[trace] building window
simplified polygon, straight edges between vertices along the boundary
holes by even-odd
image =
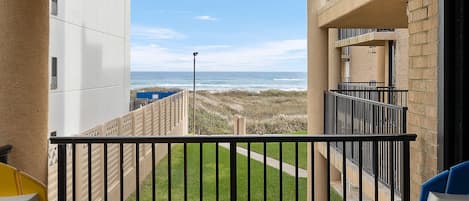
[[[57,70],[57,57],[52,57],[51,64],[51,90],[53,90],[57,89],[57,73],[58,75]]]
[[[51,14],[55,16],[59,15],[58,14],[58,3],[57,1],[59,0],[51,0]]]

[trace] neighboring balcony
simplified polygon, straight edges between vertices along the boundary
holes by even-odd
[[[358,136],[382,134],[387,135],[394,135],[407,132],[407,90],[398,90],[391,87],[380,87],[378,82],[362,83],[341,83],[338,90],[327,91],[324,95],[325,105],[325,133],[332,135],[353,134]],[[344,178],[350,182],[345,184],[356,188],[364,186],[364,193],[359,192],[360,198],[364,197],[368,200],[406,200],[405,195],[405,168],[402,163],[404,156],[402,150],[402,144],[393,142],[355,142],[351,143],[331,143],[332,147],[320,146],[320,153],[326,158],[332,158],[334,168],[341,174],[346,174],[341,182],[344,186]],[[345,169],[344,164],[343,160],[348,161]],[[366,178],[361,181],[357,178]]]
[[[320,8],[318,8],[319,13],[318,16],[318,22],[320,27],[329,28],[344,28],[348,27],[357,28],[406,28],[408,25],[408,20],[406,12],[407,6],[407,2],[402,0],[323,0]]]
[[[408,99],[408,90],[404,89],[397,89],[394,87],[390,87],[384,86],[384,82],[340,82],[338,86],[337,90],[330,90],[333,92],[363,99],[365,99],[391,105],[406,107]]]
[[[337,47],[360,46],[384,46],[387,41],[392,41],[397,39],[396,34],[393,29],[339,29],[339,33],[338,40],[335,45]]]

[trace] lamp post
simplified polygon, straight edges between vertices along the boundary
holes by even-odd
[[[196,77],[196,73],[195,69],[196,65],[196,57],[198,54],[198,52],[193,52],[193,130],[195,135],[196,133],[196,128],[195,124],[196,120],[195,111],[195,105],[196,93],[195,89],[196,83],[195,79]]]

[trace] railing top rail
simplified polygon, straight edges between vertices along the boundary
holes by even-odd
[[[352,100],[359,102],[372,104],[374,105],[386,107],[393,109],[400,109],[407,110],[407,107],[405,106],[394,105],[380,102],[372,100],[366,99],[348,95],[335,92],[331,91],[325,91],[325,94],[330,94],[334,96],[335,96]]]
[[[338,84],[342,83],[347,84],[369,84],[369,83],[373,84],[377,83],[380,84],[384,84],[384,82],[378,82],[370,81],[368,82],[341,82]]]
[[[408,90],[404,89],[398,89],[378,87],[375,89],[337,89],[331,90],[329,91],[336,92],[408,92]]]
[[[222,143],[233,143],[241,142],[239,143],[254,142],[342,142],[340,141],[355,142],[362,141],[362,142],[385,141],[415,141],[417,136],[414,134],[397,134],[393,135],[385,134],[363,135],[325,135],[321,134],[317,135],[282,135],[266,134],[264,135],[246,135],[242,136],[234,135],[223,135],[179,136],[104,136],[90,137],[86,136],[76,137],[50,137],[51,144],[85,144],[89,143],[93,144],[98,143],[158,143],[213,143],[217,142]]]

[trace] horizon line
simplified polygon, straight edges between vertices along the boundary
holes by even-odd
[[[223,73],[227,72],[232,73],[307,73],[307,71],[208,71],[202,70],[200,71],[196,71],[196,73],[201,72],[218,72]],[[193,71],[160,71],[142,70],[132,70],[129,72],[178,72],[185,73],[190,72],[188,73],[193,73]]]

